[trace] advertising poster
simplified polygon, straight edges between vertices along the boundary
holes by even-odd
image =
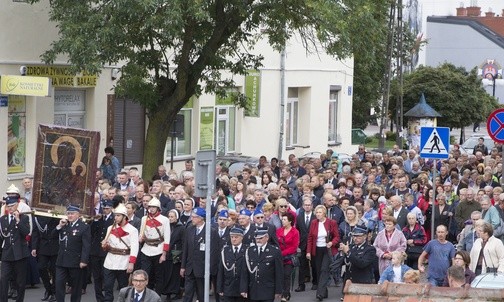
[[[214,107],[202,107],[200,113],[200,150],[212,150],[214,143]]]
[[[13,95],[8,97],[8,108],[9,112],[8,119],[8,139],[7,146],[8,150],[7,154],[8,166],[8,174],[23,173],[25,172],[25,168],[26,152],[25,148],[26,142],[26,96],[15,96]]]

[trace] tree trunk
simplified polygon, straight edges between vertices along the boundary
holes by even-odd
[[[164,110],[159,110],[150,116],[146,136],[144,149],[143,168],[142,178],[150,181],[157,171],[158,166],[164,164],[165,155],[164,153],[165,147],[170,130],[169,126],[175,117],[178,111],[176,108],[169,108],[168,111]]]

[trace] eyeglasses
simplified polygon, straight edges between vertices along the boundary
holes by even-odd
[[[257,216],[254,218],[259,219],[264,219],[264,216]]]
[[[278,207],[282,208],[286,208],[289,206],[285,205],[281,205]]]
[[[137,279],[132,279],[133,282],[146,282],[146,280],[145,280],[141,279],[143,280]]]

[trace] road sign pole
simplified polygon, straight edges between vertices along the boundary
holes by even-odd
[[[433,179],[433,200],[431,216],[431,240],[434,240],[436,231],[435,228],[435,220],[434,222],[435,216],[435,211],[436,191],[436,186],[435,186],[437,174],[437,159],[434,159]],[[426,197],[429,199],[429,196]]]

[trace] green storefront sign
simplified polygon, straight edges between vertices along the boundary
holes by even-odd
[[[260,90],[261,76],[260,71],[256,70],[249,70],[247,75],[245,77],[245,95],[248,100],[248,108],[245,112],[245,116],[254,117],[258,117],[260,116],[259,112],[260,108]]]

